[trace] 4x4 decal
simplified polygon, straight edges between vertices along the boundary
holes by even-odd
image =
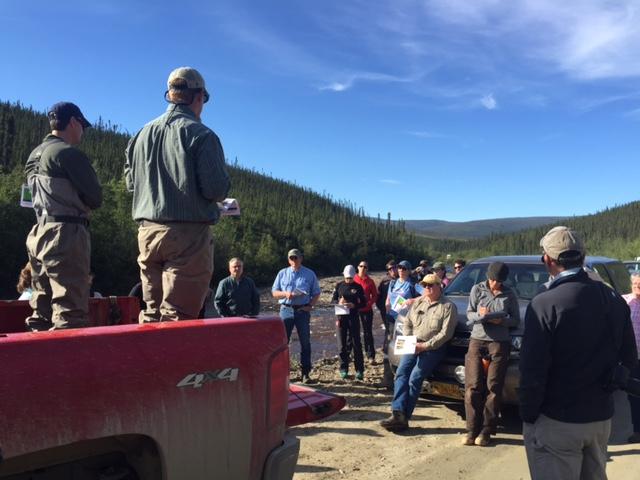
[[[213,381],[236,381],[239,373],[239,368],[225,368],[218,370],[208,371],[200,373],[190,373],[177,383],[176,387],[187,387],[200,388],[205,383]]]

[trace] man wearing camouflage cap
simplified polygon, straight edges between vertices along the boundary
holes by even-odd
[[[26,243],[32,275],[32,296],[29,302],[34,312],[26,320],[27,327],[34,331],[73,328],[88,326],[91,245],[88,227],[91,210],[98,208],[102,202],[102,189],[88,157],[76,147],[81,141],[85,129],[91,126],[75,104],[68,102],[58,102],[49,109],[48,116],[51,132],[29,156],[25,168],[28,183],[31,190],[37,222],[28,235]]]
[[[204,105],[210,99],[204,80],[198,71],[190,67],[180,67],[170,73],[165,98],[170,104],[166,112],[143,127],[130,141],[126,150],[125,174],[128,191],[133,192],[132,217],[139,225],[138,235],[139,257],[142,287],[146,309],[140,313],[140,323],[197,318],[206,295],[213,270],[213,239],[210,226],[216,223],[220,216],[217,203],[225,198],[231,185],[224,164],[224,154],[218,136],[200,121]]]
[[[606,479],[607,446],[613,413],[613,400],[610,380],[614,369],[619,363],[631,369],[637,361],[636,349],[628,308],[625,301],[604,283],[591,279],[582,267],[585,255],[584,244],[578,233],[563,225],[550,230],[541,240],[542,260],[552,278],[547,291],[537,295],[528,306],[525,317],[525,331],[522,344],[519,367],[521,375],[519,391],[521,417],[524,423],[523,432],[530,472],[533,480],[574,479]]]

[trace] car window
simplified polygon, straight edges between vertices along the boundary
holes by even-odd
[[[615,287],[609,274],[609,273],[602,263],[593,263],[590,267],[601,277],[602,281],[610,287],[615,289]]]
[[[631,292],[630,281],[630,276],[626,268],[622,264],[618,263],[608,263],[604,265],[610,274],[610,276],[613,280],[615,287],[619,294],[627,294]]]
[[[505,283],[515,290],[517,296],[522,299],[530,300],[540,291],[543,285],[548,279],[548,274],[543,264],[507,264],[509,268],[509,275]],[[449,285],[445,290],[445,295],[469,295],[472,287],[476,284],[486,280],[486,274],[488,263],[472,264],[465,268]]]

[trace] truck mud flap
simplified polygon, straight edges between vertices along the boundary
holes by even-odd
[[[287,427],[290,427],[316,421],[334,414],[342,409],[345,405],[346,401],[343,397],[311,388],[295,384],[291,384],[289,388],[290,390],[286,423]]]
[[[300,446],[300,440],[291,434],[286,434],[283,443],[272,451],[267,458],[261,480],[291,480],[293,477],[298,458]]]

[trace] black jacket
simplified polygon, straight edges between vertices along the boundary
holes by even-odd
[[[533,423],[541,413],[555,420],[572,423],[584,423],[606,420],[613,416],[613,396],[604,386],[615,365],[620,362],[632,368],[637,361],[637,354],[628,305],[620,296],[604,284],[590,279],[585,271],[581,270],[576,274],[561,278],[550,286],[549,290],[536,296],[528,306],[525,317],[525,329],[520,356],[520,371],[521,375],[519,391],[521,417],[526,422]]]
[[[357,315],[359,309],[366,305],[366,299],[363,288],[354,281],[348,283],[341,281],[336,286],[333,294],[332,301],[336,304],[342,296],[348,302],[354,304],[354,307],[350,309],[349,314],[350,316]]]

